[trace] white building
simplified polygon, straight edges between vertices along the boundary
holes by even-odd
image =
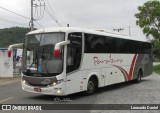
[[[9,56],[8,58],[8,53],[7,48],[0,48],[0,77],[13,77],[13,53],[10,58]]]

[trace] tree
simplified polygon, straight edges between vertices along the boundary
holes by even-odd
[[[156,0],[151,0],[143,4],[143,6],[139,6],[138,9],[140,12],[136,14],[135,15],[138,20],[137,19],[136,24],[140,26],[143,30],[143,33],[147,35],[146,36],[152,35],[155,39],[159,39],[160,41],[160,1]]]
[[[30,30],[30,28],[26,28],[16,27],[11,27],[13,28],[8,28],[0,29],[0,47],[7,47],[12,44],[19,43],[20,43],[24,42],[26,33],[28,33]]]

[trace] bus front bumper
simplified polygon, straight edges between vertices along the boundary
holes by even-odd
[[[22,89],[25,91],[34,93],[45,94],[50,95],[65,96],[66,95],[64,89],[65,88],[59,87],[60,85],[59,84],[56,86],[49,86],[49,85],[44,87],[40,86],[33,86],[26,83],[27,82],[23,80],[21,81],[22,87]]]

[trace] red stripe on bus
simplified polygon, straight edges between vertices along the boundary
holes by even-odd
[[[124,77],[125,75],[128,81],[129,79],[129,75],[126,70],[119,66],[113,65],[115,66],[121,70],[124,74]]]
[[[129,72],[129,75],[128,72],[126,70],[119,66],[115,65],[114,66],[118,68],[125,73],[125,77],[126,76],[128,80],[132,80],[133,72],[133,71],[135,64],[137,56],[137,54],[135,54],[133,58]]]
[[[135,65],[136,60],[137,56],[137,54],[135,54],[133,58],[132,63],[130,69],[129,76],[129,80],[132,80],[134,67]]]

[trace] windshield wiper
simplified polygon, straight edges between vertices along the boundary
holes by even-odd
[[[44,51],[44,46],[42,46],[42,61],[46,60],[44,64],[43,66],[42,64],[42,69],[44,69],[48,74],[48,70],[46,66],[49,59],[50,58],[45,58],[44,53],[44,52],[47,53],[49,53]]]
[[[33,61],[29,67],[29,70],[31,68],[33,64],[37,64],[36,63],[35,61],[37,60],[38,62],[37,58],[38,59],[37,57],[38,55],[36,50],[36,56],[34,60],[33,58]]]

